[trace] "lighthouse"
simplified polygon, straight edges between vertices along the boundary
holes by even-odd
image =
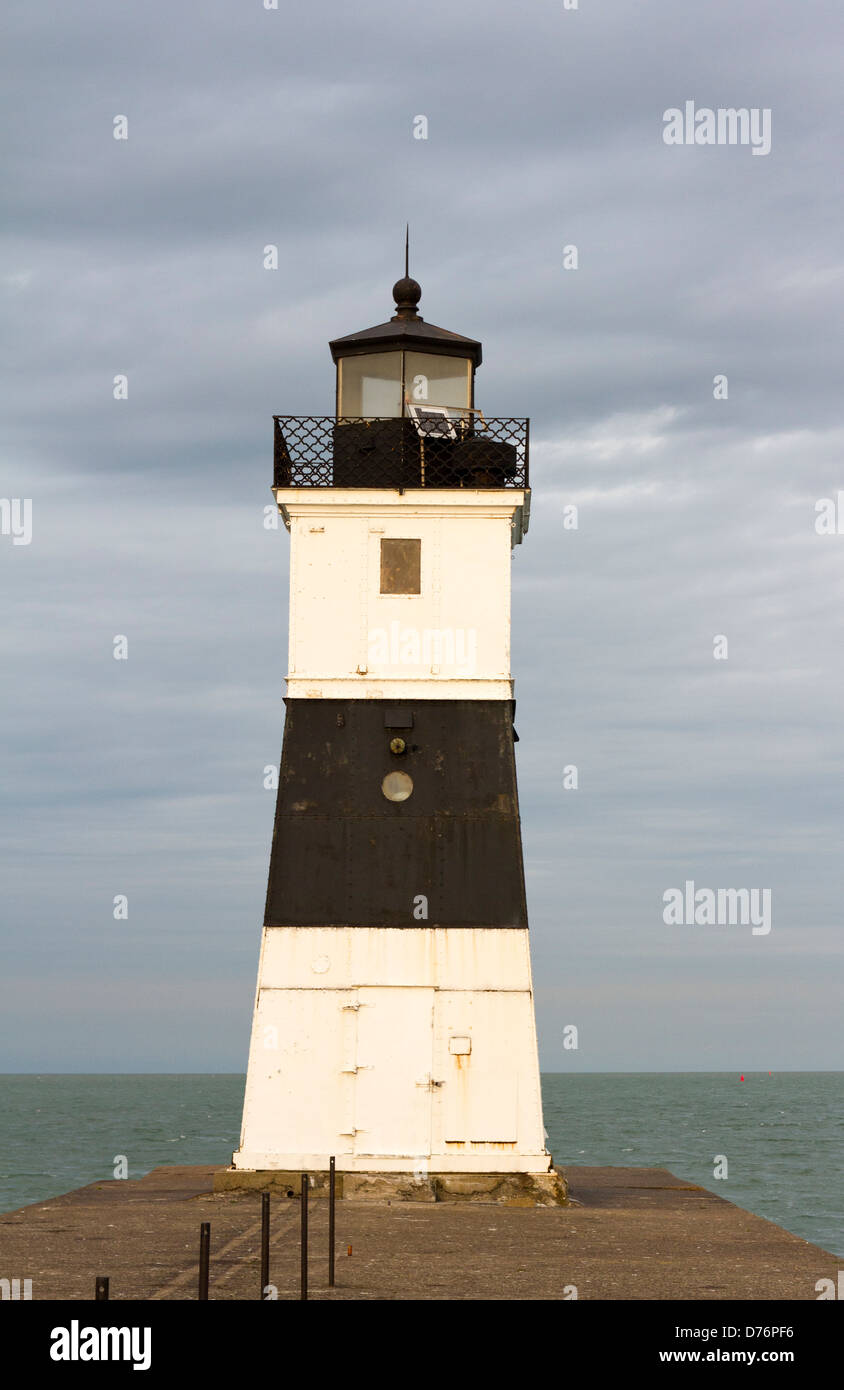
[[[483,356],[480,342],[426,322],[419,312],[420,285],[406,274],[392,289],[396,307],[388,321],[330,342],[336,375],[335,412],[329,417],[274,416],[274,497],[290,538],[289,647],[285,726],[240,1144],[227,1175],[230,1185],[283,1185],[295,1173],[325,1174],[333,1156],[343,1196],[561,1202],[566,1186],[545,1148],[515,764],[514,691],[510,667],[510,574],[512,549],[524,540],[529,521],[528,420],[493,418],[476,403],[475,377]]]

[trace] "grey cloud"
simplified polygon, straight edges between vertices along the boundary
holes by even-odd
[[[34,497],[33,545],[0,548],[4,602],[3,979],[7,1064],[58,1067],[91,1062],[89,1020],[98,1016],[98,1066],[243,1066],[273,813],[261,773],[280,753],[286,633],[286,535],[261,527],[269,492],[271,413],[329,413],[334,387],[327,339],[387,318],[407,220],[427,319],[484,340],[478,399],[488,414],[532,416],[534,498],[530,536],[514,557],[514,638],[520,785],[545,1067],[746,1065],[751,1035],[761,1057],[782,1045],[782,1019],[797,1021],[793,1065],[839,1065],[840,899],[842,538],[814,534],[814,502],[844,486],[840,408],[841,200],[838,190],[841,17],[824,4],[579,5],[432,4],[413,17],[389,4],[264,9],[227,3],[119,7],[98,0],[55,8],[13,4],[5,60],[10,139],[2,185],[9,192],[0,279],[8,331],[1,495]],[[773,886],[775,929],[762,941],[718,940],[661,923],[661,892],[684,881],[732,883]],[[684,102],[772,107],[773,150],[665,147],[661,112]],[[580,1053],[562,1053],[561,1027],[589,1014]],[[111,638],[129,634],[130,661],[112,662]],[[117,892],[130,894],[129,923],[110,918]],[[713,662],[712,637],[729,634],[730,661]],[[579,530],[562,530],[562,506],[579,503]],[[580,790],[562,791],[564,764],[579,765]],[[129,401],[112,400],[112,377],[129,374]],[[262,270],[265,244],[279,245],[280,270]],[[580,269],[562,270],[564,244],[578,244]],[[116,113],[131,121],[127,143],[110,137]],[[429,141],[411,138],[416,113],[430,117]],[[712,378],[729,376],[729,400],[713,401]]]

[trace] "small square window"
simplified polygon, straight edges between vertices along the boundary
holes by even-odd
[[[421,539],[405,539],[381,538],[380,589],[381,594],[421,594]]]

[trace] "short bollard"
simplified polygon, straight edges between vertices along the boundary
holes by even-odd
[[[200,1236],[199,1273],[198,1300],[208,1300],[209,1282],[210,1238],[210,1222],[201,1223]]]
[[[95,1281],[95,1301],[109,1301],[109,1278],[104,1276],[98,1276]]]

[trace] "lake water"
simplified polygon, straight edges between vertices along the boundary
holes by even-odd
[[[844,1072],[747,1074],[741,1082],[738,1073],[546,1074],[542,1079],[548,1143],[558,1165],[662,1166],[844,1258]],[[0,1210],[7,1211],[113,1175],[115,1155],[127,1156],[130,1178],[163,1164],[228,1163],[238,1141],[244,1085],[243,1075],[0,1075]],[[722,1181],[714,1177],[716,1155],[726,1155],[728,1176]]]

